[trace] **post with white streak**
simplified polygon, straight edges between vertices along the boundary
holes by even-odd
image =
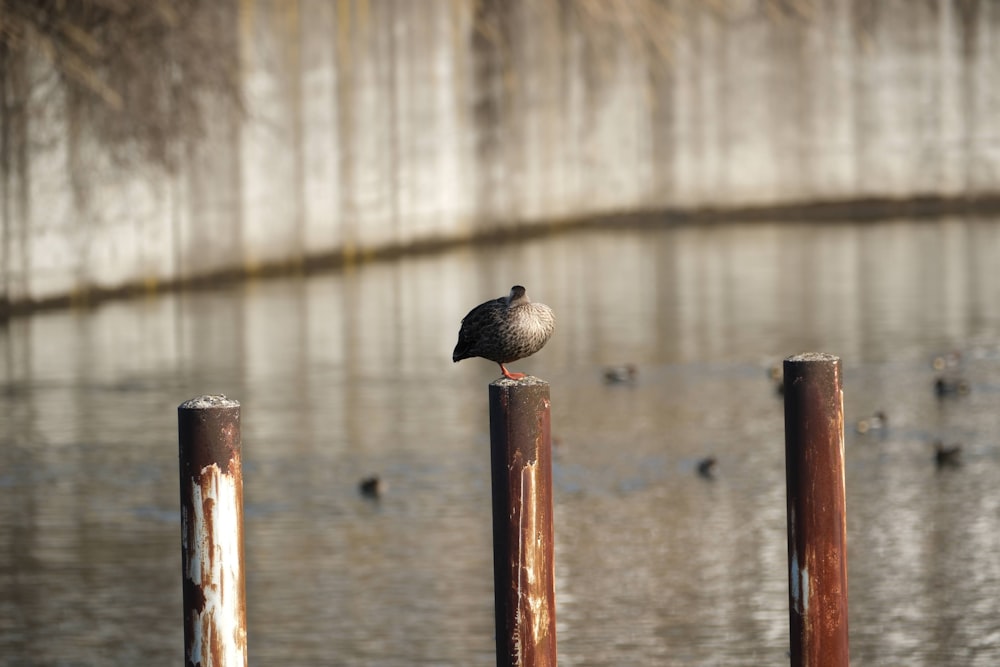
[[[809,353],[790,357],[784,361],[785,429],[790,621],[790,654],[792,667],[845,667],[849,664],[846,505],[844,467],[844,420],[841,366],[839,357],[826,354]]]
[[[499,379],[489,385],[496,638],[497,667],[556,667],[556,644],[551,441],[549,383],[530,376],[521,380]]]
[[[243,538],[243,492],[241,458],[240,403],[224,396],[203,396],[184,402],[178,409],[180,468],[185,665],[205,667],[245,667],[247,663],[246,607]]]

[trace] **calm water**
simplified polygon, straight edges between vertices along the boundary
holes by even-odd
[[[1000,220],[949,220],[871,225],[752,225],[583,232],[530,242],[371,265],[335,274],[102,306],[89,312],[56,312],[15,320],[0,332],[0,663],[11,665],[175,665],[182,659],[176,405],[201,393],[224,393],[243,402],[250,659],[256,665],[491,665],[493,649],[487,386],[499,373],[483,360],[449,361],[459,320],[471,306],[521,283],[558,313],[557,334],[539,355],[511,366],[547,379],[552,384],[559,656],[562,666],[783,664],[787,659],[787,599],[782,404],[765,374],[770,362],[811,349],[841,355],[846,384],[851,660],[856,665],[997,665],[1000,657]],[[973,391],[967,396],[940,400],[932,392],[934,356],[960,350],[961,372]],[[936,470],[931,445],[936,438],[965,444],[960,468]],[[641,369],[635,387],[603,385],[602,367],[632,361]],[[378,472],[391,487],[377,504],[358,496],[357,481]],[[881,408],[889,414],[889,430],[858,436],[852,422]],[[710,453],[720,460],[713,482],[697,477],[695,461]]]

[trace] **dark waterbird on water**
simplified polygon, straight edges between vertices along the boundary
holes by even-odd
[[[935,450],[935,461],[938,468],[946,467],[959,466],[962,446],[958,443],[946,446],[940,439],[934,442]]]
[[[971,392],[968,382],[961,378],[951,378],[939,377],[935,380],[934,387],[935,394],[940,398],[951,396],[965,395]]]
[[[375,499],[380,497],[386,486],[379,476],[371,476],[363,479],[359,482],[358,488],[361,495],[367,498]]]
[[[604,382],[607,384],[634,384],[639,370],[635,364],[629,363],[622,366],[606,368],[604,372]]]
[[[706,479],[714,479],[714,470],[718,460],[713,456],[709,456],[700,460],[697,465],[698,475]]]
[[[527,295],[524,286],[517,285],[511,288],[509,295],[488,301],[474,308],[462,320],[458,341],[453,353],[453,361],[457,362],[465,358],[479,357],[499,363],[503,376],[516,381],[526,376],[522,373],[509,373],[504,364],[527,357],[539,351],[552,335],[555,319],[552,310],[544,304],[532,302]]]

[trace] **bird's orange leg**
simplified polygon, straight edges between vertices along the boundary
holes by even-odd
[[[504,364],[500,363],[500,367],[504,376],[505,377],[512,380],[519,380],[525,377],[525,373],[511,373],[505,368]]]

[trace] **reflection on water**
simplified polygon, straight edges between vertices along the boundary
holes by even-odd
[[[479,360],[450,363],[459,321],[471,306],[521,283],[558,313],[557,332],[543,352],[512,365],[552,383],[559,651],[561,665],[778,665],[787,659],[787,604],[782,407],[766,375],[768,363],[799,351],[820,350],[843,356],[848,421],[885,409],[890,428],[847,438],[852,658],[855,665],[993,665],[1000,662],[1000,447],[1000,222],[953,220],[873,225],[736,226],[583,232],[530,242],[369,265],[340,273],[102,306],[90,312],[54,312],[11,321],[0,338],[0,653],[16,665],[176,664],[182,654],[175,406],[201,393],[225,393],[243,402],[250,653],[254,664],[337,665],[487,665],[493,658],[487,384],[498,375],[495,364]],[[939,400],[932,391],[932,356],[958,348],[971,394]],[[936,470],[932,442],[964,442],[962,466]],[[605,386],[602,367],[626,362],[640,366],[636,386]],[[379,502],[360,497],[356,482],[375,472],[390,486]],[[695,462],[709,453],[720,459],[714,481],[698,477]]]

